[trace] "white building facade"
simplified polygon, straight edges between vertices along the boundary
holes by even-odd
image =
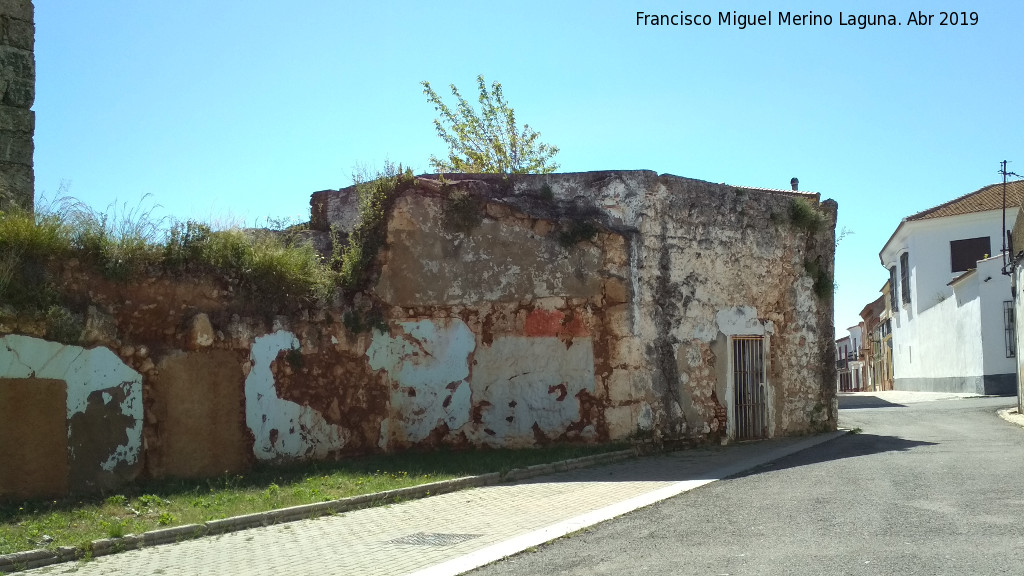
[[[1013,304],[1009,276],[1004,274],[1002,192],[1001,185],[993,185],[904,219],[879,254],[882,265],[889,270],[894,390],[1008,394],[1016,392],[1016,345]],[[1007,198],[1006,223],[1015,222],[1021,200],[1014,194]]]

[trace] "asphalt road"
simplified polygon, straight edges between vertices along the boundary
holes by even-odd
[[[1024,574],[1024,430],[997,417],[996,410],[1014,405],[1016,398],[979,398],[944,400],[901,405],[863,397],[842,399],[840,424],[862,430],[733,478],[708,485],[472,572],[473,576],[562,574],[575,575],[729,574],[908,575]]]

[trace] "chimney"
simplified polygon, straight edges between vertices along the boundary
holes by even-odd
[[[795,177],[791,179],[791,186],[793,191],[797,191],[798,189],[799,182],[798,178]]]

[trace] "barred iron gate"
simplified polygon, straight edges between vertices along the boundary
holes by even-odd
[[[766,438],[768,425],[765,381],[766,383],[763,336],[742,336],[733,338],[733,364],[735,436],[737,440]]]

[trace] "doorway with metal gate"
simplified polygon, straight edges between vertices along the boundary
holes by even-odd
[[[768,393],[766,385],[766,370],[764,358],[765,343],[763,336],[733,336],[732,341],[732,349],[733,417],[735,439],[740,440],[767,438],[769,426],[768,411]]]

